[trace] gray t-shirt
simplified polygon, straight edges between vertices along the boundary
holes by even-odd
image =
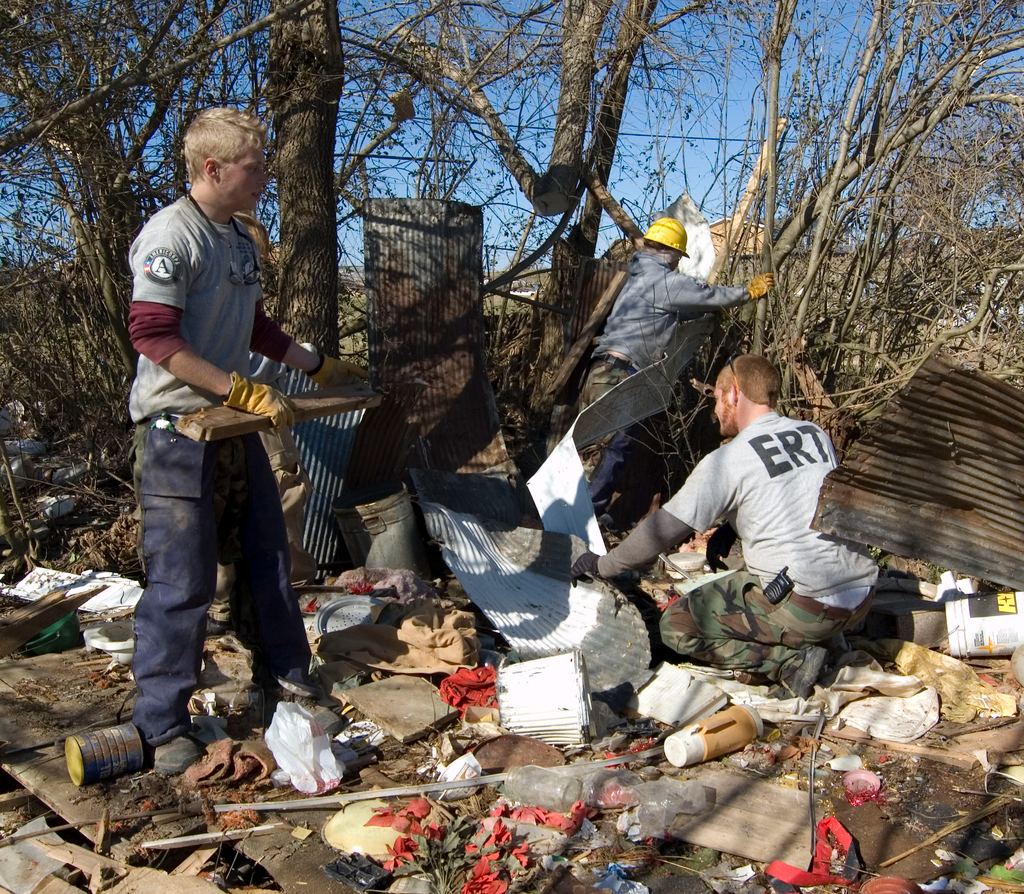
[[[699,318],[707,313],[741,305],[751,300],[746,286],[736,287],[708,286],[672,269],[662,257],[644,251],[636,251],[631,260],[628,280],[616,299],[594,353],[613,351],[629,358],[637,369],[653,364],[662,358],[671,342],[676,326],[680,322]]]
[[[830,602],[830,596],[874,584],[878,568],[864,547],[810,529],[824,476],[836,466],[834,448],[826,433],[813,423],[791,420],[771,411],[753,421],[732,440],[704,458],[675,495],[665,504],[664,509],[697,531],[708,530],[724,517],[739,535],[747,568],[766,585],[787,565],[797,594]]]
[[[156,214],[144,227],[131,247],[129,260],[133,275],[133,301],[148,301],[182,309],[181,333],[195,353],[224,371],[247,375],[250,368],[249,351],[256,305],[263,295],[259,281],[258,249],[244,227],[236,221],[223,225],[210,222],[186,196]],[[137,423],[162,413],[183,415],[223,403],[221,396],[190,386],[141,355],[130,397],[131,418]]]

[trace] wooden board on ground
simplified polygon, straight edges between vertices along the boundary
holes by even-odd
[[[198,441],[212,441],[263,430],[270,430],[273,426],[269,417],[253,414],[237,409],[222,406],[209,408],[179,419],[175,424],[176,430],[190,439]],[[382,398],[365,384],[356,384],[289,395],[296,407],[295,423],[379,406]]]
[[[101,720],[86,703],[81,713],[62,710],[62,705],[49,704],[45,713],[36,710],[32,696],[35,685],[53,679],[62,680],[69,689],[74,668],[62,654],[47,654],[25,659],[0,660],[0,738],[8,741],[8,751],[51,741]],[[99,821],[102,807],[81,796],[81,791],[68,777],[64,757],[63,742],[0,755],[0,765],[21,785],[68,822]],[[86,826],[81,830],[88,838],[95,828]],[[113,725],[117,722],[112,715],[108,721]]]
[[[901,743],[875,738],[851,725],[841,730],[828,730],[825,737],[868,744],[878,748],[921,757],[967,770],[971,769],[980,762],[978,758],[960,747],[959,741],[956,748],[942,748],[916,743]]]
[[[811,836],[808,794],[741,773],[702,767],[695,778],[715,791],[715,805],[709,812],[695,817],[684,824],[673,826],[673,836],[689,843],[761,862],[781,860],[803,870],[809,867],[811,856]]]
[[[334,814],[333,810],[290,811],[286,814],[268,814],[265,820],[271,822],[282,818],[297,826],[305,827],[315,832],[301,842],[291,833],[283,831],[271,835],[249,838],[235,844],[235,848],[268,871],[282,890],[314,894],[350,894],[352,889],[327,878],[321,867],[339,858],[340,854],[323,841],[320,832],[326,821]]]
[[[408,676],[395,676],[385,680],[346,690],[334,696],[338,700],[351,705],[393,737],[404,744],[417,740],[432,731],[443,727],[458,717],[458,711],[441,699],[437,688],[423,678]]]
[[[96,587],[70,597],[65,589],[48,594],[13,611],[0,622],[0,656],[7,655],[20,648],[34,636],[76,610],[103,588]]]
[[[93,788],[81,789],[70,781],[66,768],[63,739],[70,734],[116,725],[116,712],[133,685],[127,677],[105,688],[99,684],[111,684],[108,676],[93,681],[94,672],[102,668],[81,648],[58,654],[46,654],[30,658],[0,660],[0,738],[7,741],[7,751],[0,756],[0,765],[29,793],[39,799],[68,823],[81,824],[81,832],[92,841],[107,800]],[[242,656],[218,650],[211,639],[200,686],[223,689],[228,696],[243,686],[246,681],[229,679],[236,673],[249,673]],[[120,857],[126,842],[115,842],[113,853]],[[129,787],[132,777],[126,777],[113,791]]]
[[[153,894],[158,891],[162,894],[212,894],[221,890],[218,886],[209,881],[193,876],[182,875],[174,876],[162,871],[146,867],[133,867],[128,874],[114,885],[104,889],[105,894]]]

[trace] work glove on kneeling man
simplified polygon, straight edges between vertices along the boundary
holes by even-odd
[[[754,278],[747,287],[751,300],[755,300],[766,295],[769,290],[774,286],[775,281],[775,277],[773,273],[763,273]]]
[[[347,383],[348,379],[353,376],[365,381],[368,377],[368,371],[356,364],[320,353],[321,364],[315,371],[308,374],[320,388],[328,388]]]
[[[591,551],[585,551],[574,562],[571,569],[571,579],[574,586],[579,578],[586,576],[597,578],[601,576],[598,567],[598,561],[600,557]]]
[[[224,400],[224,405],[271,418],[275,427],[289,426],[294,422],[295,404],[286,395],[266,384],[254,383],[234,372],[231,375],[231,388]]]

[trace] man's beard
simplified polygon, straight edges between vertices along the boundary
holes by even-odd
[[[736,417],[736,405],[725,404],[722,408],[722,414],[719,419],[720,434],[724,437],[733,437],[739,433]]]

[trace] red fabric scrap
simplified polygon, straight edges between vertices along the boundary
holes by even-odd
[[[497,705],[495,688],[496,670],[489,666],[473,668],[462,668],[442,681],[439,688],[442,699],[447,703],[459,709],[460,715],[464,717],[466,709],[471,706],[491,707]]]

